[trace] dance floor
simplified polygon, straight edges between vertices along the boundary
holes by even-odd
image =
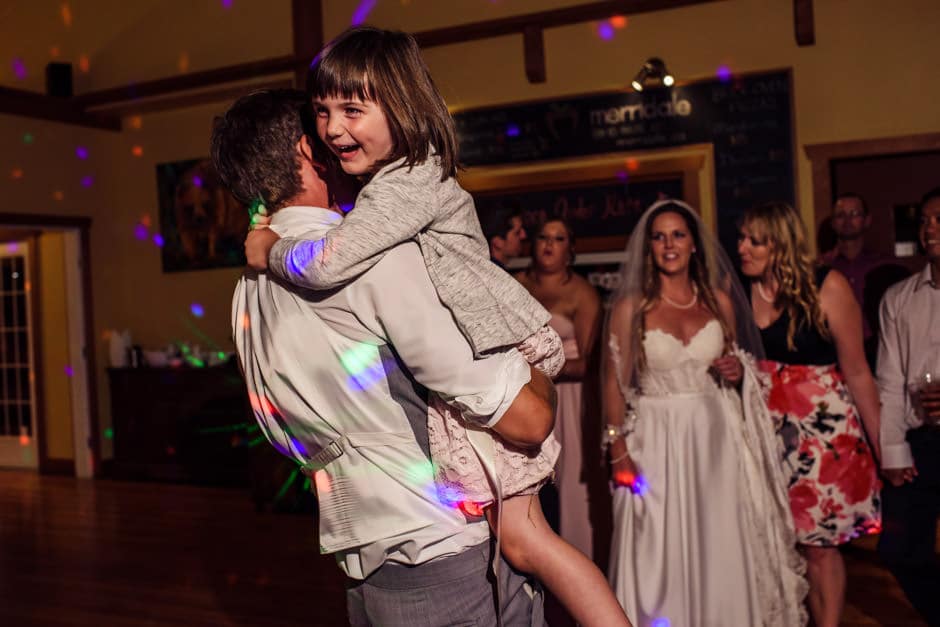
[[[34,626],[51,627],[168,627],[172,626],[309,627],[345,624],[343,579],[332,558],[320,556],[311,516],[257,513],[246,491],[148,483],[80,480],[15,471],[0,471],[0,625],[7,627]],[[844,625],[915,627],[919,622],[889,574],[878,565],[872,540],[867,539],[850,547],[846,554],[849,571],[849,604]]]

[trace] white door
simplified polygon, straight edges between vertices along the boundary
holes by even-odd
[[[0,245],[0,466],[28,468],[38,468],[38,447],[36,439],[35,400],[34,383],[35,379],[31,319],[30,278],[28,274],[29,249],[27,242],[8,242]]]

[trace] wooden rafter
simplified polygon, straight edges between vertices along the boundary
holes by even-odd
[[[104,114],[87,112],[72,99],[57,98],[22,90],[4,87],[0,86],[0,113],[47,120],[105,130],[117,131],[121,130],[121,119]]]
[[[794,32],[796,41],[798,46],[809,46],[814,45],[815,41],[814,19],[813,0],[793,0],[794,18]]]

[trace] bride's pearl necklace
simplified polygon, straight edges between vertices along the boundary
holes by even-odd
[[[775,299],[768,297],[764,290],[760,281],[756,282],[758,292],[761,299],[765,302],[772,305],[775,303]]]
[[[665,302],[674,307],[678,309],[689,309],[696,305],[698,297],[698,292],[697,288],[694,284],[692,287],[693,295],[691,301],[686,304],[681,304],[676,302],[672,300],[664,294],[660,293],[660,298]]]

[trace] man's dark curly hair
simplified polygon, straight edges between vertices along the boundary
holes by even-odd
[[[260,200],[270,212],[278,210],[302,191],[299,155],[295,145],[305,132],[313,138],[314,127],[309,98],[301,91],[290,89],[274,89],[254,92],[238,99],[223,116],[215,118],[211,139],[211,159],[224,184],[238,200],[249,206]]]

